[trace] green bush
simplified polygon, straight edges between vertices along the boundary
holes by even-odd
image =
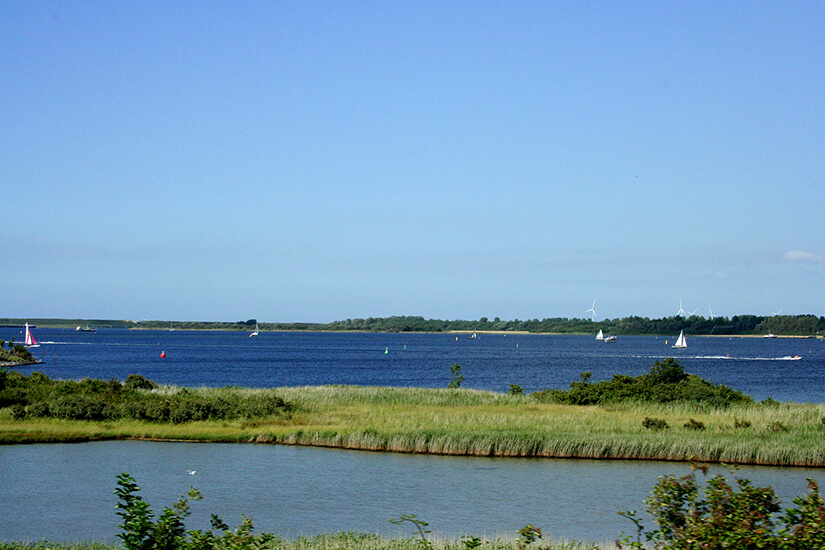
[[[461,369],[460,365],[456,363],[450,367],[451,373],[451,378],[447,388],[459,388],[465,377],[460,373]]]
[[[49,404],[46,402],[39,402],[32,404],[27,407],[27,415],[34,417],[47,417],[51,416],[51,412]]]
[[[66,419],[95,421],[122,418],[132,418],[145,421],[182,423],[195,421],[266,417],[288,413],[293,410],[293,406],[268,390],[251,394],[228,391],[219,394],[182,389],[173,395],[164,394],[148,391],[158,387],[156,383],[139,375],[129,375],[124,383],[114,379],[105,381],[87,378],[80,381],[53,381],[44,375],[36,372],[26,377],[14,372],[3,373],[3,388],[0,392],[0,407],[20,406],[30,417],[53,417]]]
[[[96,421],[109,419],[113,419],[119,417],[119,413],[116,408],[106,403],[100,399],[96,399],[78,395],[60,397],[54,404],[49,406],[49,416],[74,420],[83,420]]]
[[[591,372],[582,373],[581,380],[571,383],[569,390],[544,390],[530,395],[537,400],[577,405],[590,405],[633,401],[662,403],[677,402],[689,402],[701,404],[711,407],[726,407],[733,403],[750,403],[752,399],[737,391],[722,385],[715,385],[697,376],[686,374],[680,364],[671,358],[655,362],[649,373],[641,376],[615,375],[609,380],[590,383]]]
[[[655,431],[669,429],[669,426],[666,421],[667,420],[655,418],[645,417],[642,422],[642,426],[647,429],[653,430]]]
[[[127,378],[124,385],[127,389],[134,390],[149,390],[157,388],[158,386],[154,381],[149,380],[138,374],[130,374]]]
[[[678,479],[673,476],[661,477],[646,504],[647,510],[657,523],[658,529],[645,533],[639,522],[635,520],[635,512],[619,512],[636,523],[640,535],[635,542],[624,540],[628,547],[637,549],[646,548],[639,540],[643,533],[655,549],[697,550],[702,549],[751,549],[806,550],[825,548],[825,503],[819,494],[818,486],[814,480],[808,480],[809,495],[792,500],[799,507],[783,510],[772,488],[754,487],[748,479],[737,479],[734,487],[722,476],[714,476],[709,480],[703,491],[696,479],[696,469],[706,472],[705,467],[694,467],[689,475]]]
[[[741,420],[735,417],[734,420],[734,428],[740,429],[741,428],[747,428],[751,426],[751,422],[746,420]]]
[[[19,420],[25,419],[27,415],[26,408],[21,404],[17,403],[11,407],[11,414],[12,418]]]
[[[661,384],[677,384],[688,377],[680,363],[672,358],[667,358],[661,361],[656,361],[648,374],[643,376],[645,384],[652,387]]]
[[[139,494],[140,489],[133,478],[125,473],[121,473],[117,478],[117,487],[114,493],[119,499],[116,505],[117,513],[122,519],[121,531],[117,536],[122,540],[125,550],[255,550],[266,547],[276,538],[269,534],[253,535],[253,522],[245,517],[240,526],[232,530],[216,515],[211,515],[211,531],[186,531],[184,521],[190,514],[190,502],[201,500],[203,496],[195,489],[191,487],[186,496],[182,496],[170,507],[166,507],[156,520],[150,507]]]

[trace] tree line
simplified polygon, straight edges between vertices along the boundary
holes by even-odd
[[[654,319],[636,316],[598,321],[575,318],[552,318],[524,320],[502,320],[497,317],[492,320],[484,317],[476,321],[460,320],[449,321],[412,316],[396,316],[383,318],[347,319],[323,325],[325,330],[387,332],[511,331],[536,333],[581,334],[595,333],[601,330],[606,334],[627,335],[665,335],[676,334],[683,330],[687,333],[697,335],[760,335],[769,334],[795,336],[814,336],[825,333],[825,318],[812,315],[781,315],[769,316],[743,315],[707,318],[693,315],[688,317],[676,316]]]
[[[153,329],[160,330],[252,330],[257,324],[262,331],[350,331],[373,332],[424,332],[491,331],[566,334],[594,334],[601,330],[606,334],[625,335],[673,335],[682,331],[694,335],[750,335],[807,336],[825,335],[825,317],[808,314],[763,316],[751,315],[736,315],[732,317],[673,316],[662,318],[652,318],[635,316],[597,321],[587,319],[559,317],[523,320],[503,320],[498,317],[491,319],[484,317],[477,320],[453,320],[427,319],[421,316],[404,316],[353,318],[326,323],[278,322],[259,323],[256,319],[232,322],[180,321],[129,321],[99,320],[89,323],[83,320],[39,319],[34,321],[41,326],[62,327],[89,326],[99,328]],[[0,319],[0,325],[22,325],[24,320]]]

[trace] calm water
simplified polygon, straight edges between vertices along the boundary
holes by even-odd
[[[678,358],[686,370],[716,383],[723,383],[757,398],[825,403],[825,340],[789,339],[689,337],[688,349],[672,350],[673,337],[620,337],[617,343],[605,344],[589,336],[482,335],[474,341],[465,335],[429,334],[263,333],[253,338],[242,332],[152,331],[101,330],[91,333],[38,328],[35,333],[42,345],[33,351],[47,363],[24,371],[39,370],[54,378],[124,379],[133,372],[159,382],[178,385],[218,387],[228,385],[267,387],[330,384],[445,387],[449,381],[451,364],[461,364],[465,387],[505,392],[511,383],[521,385],[527,392],[550,388],[566,388],[585,371],[591,371],[595,381],[618,373],[636,375],[647,372],[655,361],[670,356]],[[22,336],[13,329],[0,329],[0,339],[22,341]],[[802,361],[787,360],[792,355],[802,356]]]
[[[547,536],[600,542],[614,539],[620,532],[633,533],[633,526],[615,513],[620,510],[643,510],[642,503],[661,474],[687,475],[688,466],[675,463],[541,459],[504,459],[391,454],[268,445],[126,442],[97,443],[0,447],[0,540],[115,541],[120,518],[115,514],[115,475],[127,470],[139,483],[142,495],[157,514],[194,485],[204,494],[204,499],[193,504],[193,516],[186,522],[189,529],[209,529],[209,514],[216,513],[234,528],[244,515],[254,520],[257,531],[291,536],[351,530],[375,533],[406,535],[412,531],[389,524],[389,519],[412,513],[429,522],[434,533],[455,538],[465,534],[514,537],[515,531],[528,523],[541,527]],[[743,467],[740,474],[761,486],[772,485],[785,503],[806,492],[806,476],[822,479],[822,470],[755,467]]]
[[[648,462],[440,457],[259,445],[232,445],[125,442],[0,447],[0,539],[69,541],[89,539],[114,541],[119,521],[114,509],[115,476],[125,470],[135,477],[156,513],[194,485],[205,494],[187,527],[208,529],[210,513],[216,513],[232,526],[239,525],[242,513],[254,519],[258,530],[292,536],[344,530],[408,534],[387,520],[410,512],[430,522],[433,531],[447,536],[512,534],[529,522],[553,536],[598,541],[614,539],[621,531],[632,532],[632,525],[615,514],[619,510],[644,508],[642,503],[661,474],[687,474],[686,465]],[[483,335],[473,341],[465,335],[264,333],[254,339],[237,332],[149,331],[100,330],[96,333],[38,329],[34,333],[42,345],[33,351],[47,363],[33,368],[55,378],[124,379],[133,372],[162,383],[190,386],[226,386],[270,387],[327,384],[446,387],[452,363],[461,364],[465,387],[505,392],[513,382],[528,391],[566,387],[584,371],[592,371],[595,381],[619,373],[635,375],[647,372],[654,361],[674,355],[688,371],[716,383],[724,383],[757,398],[825,403],[825,345],[822,341],[750,338],[689,338],[688,350],[671,350],[675,338],[621,337],[615,345],[598,342],[591,336]],[[805,492],[805,477],[821,477],[822,470],[747,467],[742,474],[761,485],[773,485],[785,502]],[[15,329],[0,329],[0,339],[23,340]]]

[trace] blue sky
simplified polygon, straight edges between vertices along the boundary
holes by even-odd
[[[680,306],[701,315],[825,313],[825,3],[814,2],[595,2],[29,2],[0,3],[0,189],[5,200],[0,222],[6,253],[0,255],[1,317],[44,317],[195,320],[326,321],[369,316],[412,315],[445,319],[583,317],[595,298],[598,318],[673,316]]]

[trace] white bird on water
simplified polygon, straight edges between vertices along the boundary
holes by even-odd
[[[188,474],[191,475],[195,475],[196,471],[197,470],[187,470]]]

